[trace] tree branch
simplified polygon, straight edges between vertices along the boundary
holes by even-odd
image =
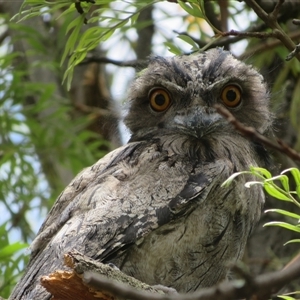
[[[243,59],[247,58],[255,53],[272,49],[280,45],[281,43],[281,41],[277,39],[273,40],[268,40],[270,39],[266,40],[262,43],[255,44],[255,45],[248,49],[239,56],[239,59],[243,60]],[[299,39],[300,35],[300,31],[295,31],[290,34],[291,39]]]
[[[231,30],[227,32],[223,32],[221,35],[224,37],[229,36],[238,36],[243,38],[246,37],[253,37],[262,39],[272,37],[274,37],[274,33],[270,32],[242,32],[234,30]]]
[[[244,125],[240,122],[226,109],[222,106],[217,104],[215,107],[218,113],[220,114],[227,119],[227,121],[231,123],[237,131],[238,131],[242,134],[248,139],[258,141],[266,146],[267,146],[283,153],[294,160],[300,161],[300,154],[280,140],[278,140],[278,143],[274,143],[269,139],[257,132],[253,127],[249,127]]]
[[[231,300],[245,298],[249,299],[252,295],[256,297],[251,299],[266,300],[275,292],[276,292],[285,285],[298,278],[300,278],[300,260],[299,258],[286,266],[283,270],[258,276],[255,278],[247,274],[247,276],[242,272],[240,272],[244,278],[240,280],[236,280],[228,282],[224,282],[214,287],[202,289],[194,293],[185,294],[163,295],[155,294],[143,291],[138,291],[125,284],[110,280],[101,275],[89,272],[84,272],[83,281],[87,284],[95,288],[107,291],[115,296],[133,300]]]
[[[143,60],[135,60],[123,61],[119,61],[104,57],[90,56],[83,60],[84,61],[79,64],[81,65],[88,64],[92,62],[99,63],[111,64],[122,67],[144,68],[148,65],[148,61],[147,59]]]
[[[258,4],[255,0],[244,0],[245,3],[251,8],[252,8],[259,18],[263,20],[272,30],[272,32],[271,36],[276,38],[280,40],[285,47],[290,51],[295,51],[293,50],[297,47],[296,46],[289,36],[285,33],[279,24],[278,25],[277,18],[278,14],[281,7],[284,2],[284,0],[278,0],[278,1],[273,11],[269,14],[266,13]],[[300,62],[300,54],[296,52],[295,56]]]
[[[83,299],[92,300],[96,299],[109,300],[123,299],[140,300],[232,300],[244,298],[250,299],[265,300],[269,299],[271,295],[293,280],[300,278],[300,257],[298,256],[292,260],[282,270],[266,274],[253,277],[246,271],[237,265],[234,268],[240,275],[242,279],[223,282],[215,286],[208,288],[204,288],[194,293],[182,294],[166,294],[161,290],[148,285],[137,280],[123,273],[118,269],[91,259],[74,250],[66,254],[64,258],[65,263],[72,271],[56,271],[48,276],[43,276],[40,283],[53,295],[52,300],[62,300]]]
[[[114,293],[110,293],[109,289],[103,288],[98,288],[86,283],[87,282],[81,278],[86,274],[92,273],[103,277],[107,280],[116,282],[119,284],[126,284],[126,286],[136,291],[142,290],[150,292],[152,296],[156,293],[160,293],[163,294],[163,292],[152,287],[136,279],[125,274],[118,269],[94,260],[86,256],[75,250],[64,255],[64,264],[70,268],[70,270],[57,270],[47,276],[43,276],[41,279],[41,285],[45,287],[48,292],[51,293],[53,300],[68,300],[79,299],[92,300],[96,299],[107,300],[116,300]]]

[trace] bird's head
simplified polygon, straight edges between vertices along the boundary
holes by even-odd
[[[168,58],[158,57],[151,58],[148,68],[142,71],[132,85],[129,95],[130,110],[124,122],[132,132],[133,140],[137,140],[163,133],[175,133],[188,135],[199,139],[210,134],[226,134],[226,129],[232,133],[233,129],[223,117],[216,112],[214,105],[219,104],[226,108],[241,122],[247,126],[251,126],[261,133],[265,132],[271,124],[271,119],[268,106],[269,95],[262,76],[253,68],[236,59],[227,51],[217,48],[205,52]]]

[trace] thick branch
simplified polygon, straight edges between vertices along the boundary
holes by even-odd
[[[97,299],[106,300],[117,300],[113,293],[110,293],[108,289],[93,287],[89,284],[87,284],[82,279],[83,275],[89,273],[104,277],[108,281],[113,281],[119,284],[126,284],[126,286],[137,291],[141,290],[150,292],[152,296],[157,293],[164,293],[123,273],[118,269],[91,259],[77,251],[68,252],[64,257],[64,264],[71,269],[67,271],[58,270],[48,275],[41,278],[41,284],[45,287],[48,292],[52,294],[53,300],[69,300],[78,299],[93,300]]]
[[[43,276],[40,283],[53,295],[52,299],[57,300],[85,299],[92,300],[96,299],[109,300],[123,299],[140,300],[231,300],[245,298],[249,299],[253,296],[258,300],[265,300],[269,299],[271,295],[293,280],[300,278],[300,258],[298,257],[287,264],[285,268],[280,271],[253,277],[249,273],[245,273],[241,268],[235,267],[241,275],[242,279],[231,281],[227,281],[213,287],[202,289],[194,293],[182,294],[166,294],[121,272],[116,268],[100,263],[89,258],[76,251],[72,251],[65,255],[65,264],[73,270],[71,271],[57,271],[47,276]]]
[[[258,276],[255,278],[246,278],[229,282],[224,282],[216,286],[210,288],[206,288],[194,293],[185,294],[163,295],[155,294],[143,291],[138,291],[122,283],[112,281],[102,276],[88,272],[84,272],[84,280],[87,284],[96,288],[105,290],[116,296],[133,300],[231,300],[245,298],[249,299],[251,296],[255,296],[255,299],[260,300],[267,300],[275,292],[293,280],[300,278],[300,259],[298,259],[284,268],[283,270]]]

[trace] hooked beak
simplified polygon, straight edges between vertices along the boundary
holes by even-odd
[[[174,121],[176,128],[186,134],[192,135],[197,138],[200,138],[218,128],[222,127],[226,124],[228,124],[224,118],[213,108],[203,107],[197,107],[192,108],[187,111],[177,112],[176,117],[175,115]]]

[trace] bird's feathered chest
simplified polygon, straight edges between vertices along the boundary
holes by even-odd
[[[124,248],[120,247],[116,256],[111,254],[106,255],[107,249],[102,253],[104,260],[112,262],[121,268],[124,272],[150,284],[161,283],[181,291],[187,291],[196,290],[200,285],[209,286],[215,282],[215,276],[225,277],[227,273],[227,265],[230,261],[234,261],[241,256],[248,236],[254,224],[259,217],[263,201],[263,193],[259,187],[252,190],[246,190],[241,182],[230,189],[221,188],[222,182],[235,171],[256,164],[254,152],[250,148],[246,149],[227,148],[238,142],[233,140],[228,143],[220,140],[210,141],[213,147],[208,155],[208,142],[189,145],[189,150],[185,156],[177,154],[187,145],[183,140],[173,138],[163,144],[154,144],[144,152],[145,161],[141,160],[130,181],[125,180],[122,189],[128,191],[125,202],[131,204],[127,212],[136,214],[137,220],[127,226],[118,242],[122,241]],[[199,280],[208,268],[215,269],[213,277],[208,275]],[[244,156],[239,156],[239,151],[243,151]],[[193,158],[189,153],[197,153]],[[133,237],[131,241],[127,241],[129,236]],[[183,144],[178,145],[178,140]],[[112,244],[108,246],[114,248]],[[137,192],[132,194],[133,190]]]
[[[103,236],[100,243],[94,243],[98,250],[96,255],[108,250],[104,241],[113,240],[115,244],[118,239],[110,237],[106,232],[108,227],[116,227],[115,235],[119,234],[124,235],[125,240],[133,242],[148,232],[193,209],[200,199],[204,199],[212,188],[216,206],[218,202],[218,194],[222,192],[220,186],[223,181],[234,172],[241,169],[256,164],[251,150],[247,150],[250,155],[243,155],[238,159],[237,151],[245,151],[240,147],[236,149],[229,149],[219,141],[200,143],[189,143],[181,137],[171,137],[150,142],[139,142],[126,145],[78,175],[60,197],[59,208],[53,208],[54,213],[46,221],[42,229],[43,236],[36,239],[41,241],[51,238],[52,234],[63,225],[59,234],[55,237],[53,242],[62,242],[58,239],[67,233],[77,239],[80,232],[85,240],[87,232],[95,227],[92,231],[97,231],[97,236]],[[228,201],[225,205],[237,205]],[[72,238],[66,241],[72,245]],[[65,207],[61,207],[62,203],[66,203]],[[238,205],[243,206],[243,202]],[[93,238],[91,242],[97,240]]]
[[[208,286],[226,277],[229,261],[235,260],[241,256],[248,236],[254,224],[259,217],[264,197],[260,188],[255,188],[250,191],[243,187],[244,178],[230,189],[221,188],[221,183],[234,172],[256,164],[256,156],[249,145],[232,148],[241,138],[233,139],[228,143],[226,138],[217,138],[206,141],[194,141],[180,135],[168,135],[159,139],[130,143],[112,152],[95,164],[78,175],[59,197],[32,246],[33,252],[30,268],[44,264],[43,272],[62,268],[63,254],[71,250],[75,249],[96,260],[115,263],[122,271],[149,284],[161,284],[173,287],[179,291],[185,292],[197,289],[201,286]],[[48,265],[44,258],[53,256],[57,258]]]
[[[149,284],[160,284],[172,287],[182,292],[195,290],[202,286],[208,286],[224,278],[227,274],[229,261],[237,259],[241,256],[251,229],[259,217],[264,197],[260,187],[250,190],[243,188],[244,178],[230,189],[221,188],[221,183],[234,172],[256,164],[256,155],[248,145],[237,148],[229,148],[240,140],[220,138],[196,142],[179,135],[170,135],[157,139],[130,143],[112,152],[79,174],[61,194],[32,245],[33,254],[28,269],[39,270],[39,275],[48,274],[54,270],[63,268],[63,255],[69,251],[75,249],[92,258],[104,262],[112,262],[123,271]],[[37,287],[38,292],[43,292]]]

